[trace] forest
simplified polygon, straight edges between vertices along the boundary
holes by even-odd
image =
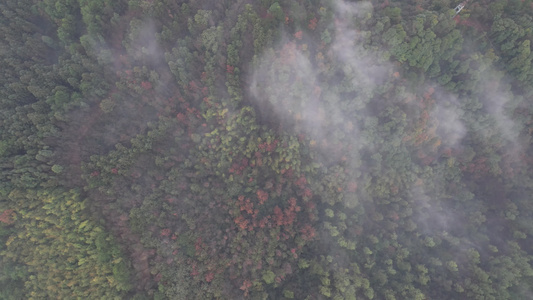
[[[473,299],[478,300],[533,299],[533,0],[469,0],[458,14],[454,9],[462,3],[450,0],[172,0],[3,0],[0,4],[0,194],[0,299],[283,299],[386,300]]]

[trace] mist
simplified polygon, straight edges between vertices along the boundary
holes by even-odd
[[[11,288],[0,297],[25,298],[216,299],[524,299],[531,295],[531,195],[533,188],[529,155],[532,127],[528,68],[513,68],[528,61],[530,17],[521,1],[483,5],[472,0],[456,18],[450,2],[354,1],[195,1],[87,2],[44,1],[32,10],[29,3],[9,0],[0,10],[6,20],[0,61],[6,69],[2,84],[2,115],[9,116],[0,129],[0,239],[2,243],[0,285]],[[57,59],[35,59],[52,50],[58,52]],[[34,28],[36,17],[44,28]]]

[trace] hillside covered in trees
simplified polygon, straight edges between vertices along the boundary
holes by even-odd
[[[0,225],[0,299],[412,299],[533,299],[533,52],[533,0],[470,0],[457,16],[454,9],[459,3],[448,0],[383,0],[361,1],[335,0],[41,0],[5,0],[0,3]]]

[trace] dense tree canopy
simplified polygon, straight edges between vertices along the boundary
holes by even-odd
[[[533,3],[529,0],[472,0],[455,16],[453,1],[241,0],[207,1],[129,0],[5,0],[0,6],[0,65],[2,69],[0,96],[0,299],[423,299],[528,299],[533,297],[533,201],[533,147],[533,69],[532,65]]]

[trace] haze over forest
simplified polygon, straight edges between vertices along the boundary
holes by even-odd
[[[533,0],[469,0],[458,14],[454,10],[460,3],[448,0],[385,0],[359,1],[337,0],[127,0],[3,0],[0,4],[0,210],[0,299],[382,299],[386,300],[467,299],[533,299],[533,51]]]

